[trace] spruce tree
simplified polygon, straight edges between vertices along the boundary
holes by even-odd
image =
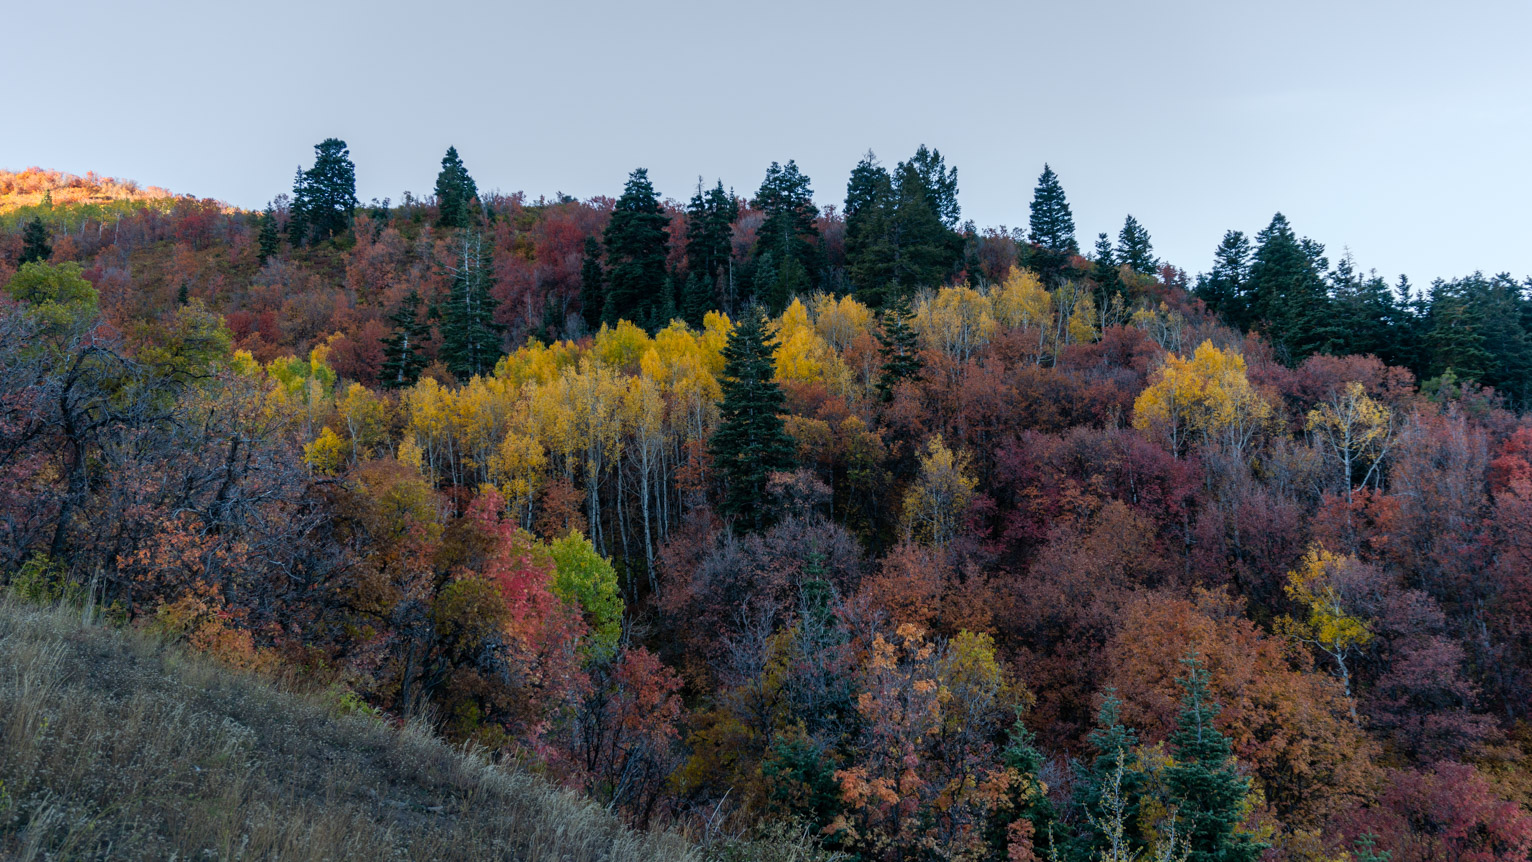
[[[756,259],[770,254],[773,262],[769,279],[757,268],[752,287],[755,297],[766,304],[771,311],[779,313],[793,294],[806,293],[814,287],[814,274],[819,268],[818,230],[815,223],[820,211],[813,202],[809,179],[791,159],[785,166],[773,161],[751,205],[763,212],[764,219],[757,233]]]
[[[1330,301],[1321,273],[1327,264],[1323,256],[1323,246],[1306,239],[1299,240],[1285,217],[1278,212],[1269,226],[1257,235],[1257,247],[1248,277],[1252,317],[1258,327],[1264,328],[1269,339],[1294,365],[1324,347],[1329,335]]]
[[[1064,837],[1059,831],[1056,811],[1039,776],[1045,758],[1036,746],[1035,735],[1024,725],[1019,708],[1016,717],[1009,731],[1007,744],[1000,753],[1000,764],[1012,772],[1015,777],[1006,791],[1006,804],[998,805],[985,824],[985,835],[994,859],[1008,859],[1012,841],[1011,825],[1020,820],[1027,820],[1031,826],[1033,859],[1058,859],[1058,849]]]
[[[47,262],[51,256],[52,250],[49,232],[39,217],[34,217],[26,225],[23,231],[23,247],[18,266],[34,262]]]
[[[464,228],[470,224],[470,204],[478,195],[476,184],[467,171],[455,148],[450,145],[441,162],[441,169],[436,180],[435,190],[439,214],[437,224],[444,228]]]
[[[1205,302],[1212,313],[1222,316],[1226,322],[1246,330],[1252,323],[1247,286],[1251,248],[1250,241],[1243,232],[1231,230],[1226,232],[1215,252],[1214,264],[1210,272],[1199,277],[1194,293]]]
[[[1266,846],[1238,829],[1244,818],[1242,808],[1250,787],[1249,779],[1239,774],[1230,742],[1214,725],[1219,709],[1209,693],[1207,672],[1195,657],[1182,660],[1188,667],[1187,676],[1178,680],[1185,693],[1176,730],[1169,739],[1176,760],[1164,771],[1164,780],[1177,817],[1178,831],[1183,835],[1190,850],[1189,862],[1255,862]]]
[[[1092,276],[1098,287],[1096,301],[1098,308],[1105,308],[1111,297],[1122,294],[1124,286],[1116,257],[1108,233],[1102,232],[1098,236],[1095,246]]]
[[[1152,253],[1152,245],[1148,231],[1129,213],[1119,234],[1116,258],[1120,263],[1127,266],[1134,272],[1145,275],[1152,275],[1155,271],[1157,262]]]
[[[686,243],[687,275],[681,291],[681,316],[691,326],[700,327],[706,312],[717,307],[716,288],[725,277],[732,258],[732,226],[738,215],[738,205],[733,196],[725,191],[720,180],[711,190],[704,192],[700,176],[697,190],[688,205]]]
[[[500,337],[504,327],[494,321],[494,312],[498,304],[491,291],[493,281],[491,256],[481,234],[469,231],[458,242],[453,264],[449,269],[452,276],[452,284],[447,303],[441,311],[442,360],[453,374],[464,380],[473,376],[490,374],[501,355]]]
[[[421,348],[428,339],[429,327],[420,317],[420,308],[422,301],[417,291],[412,289],[399,306],[387,319],[393,328],[392,334],[382,340],[385,359],[380,369],[380,384],[386,388],[402,388],[415,384],[426,363]]]
[[[901,381],[913,378],[921,369],[923,364],[919,356],[918,337],[912,325],[913,315],[906,297],[899,293],[882,311],[882,328],[877,334],[883,361],[876,387],[881,399],[886,402],[891,401],[898,385]]]
[[[259,226],[257,240],[257,254],[258,264],[263,266],[268,260],[279,252],[281,240],[277,227],[275,214],[273,208],[269,204],[259,218]]]
[[[304,245],[308,237],[308,213],[310,205],[308,198],[307,179],[301,165],[296,169],[287,227],[289,241],[295,249]]]
[[[603,321],[614,326],[623,319],[645,326],[654,319],[657,307],[662,306],[669,286],[667,266],[669,216],[664,212],[644,167],[632,172],[616,205],[604,234],[606,258],[606,288],[602,314]]]
[[[910,161],[899,163],[893,174],[893,211],[889,220],[889,233],[893,252],[892,279],[900,294],[909,295],[921,288],[940,286],[961,263],[962,239],[945,220],[948,214],[956,217],[956,169],[944,170],[940,154],[922,146]]]
[[[599,329],[604,305],[604,284],[605,278],[601,261],[601,249],[599,241],[593,236],[587,236],[584,242],[584,252],[581,270],[581,314],[587,328],[593,332]]]
[[[742,527],[760,529],[772,520],[764,502],[770,473],[792,469],[794,448],[781,418],[785,398],[774,378],[773,350],[775,345],[768,332],[768,321],[764,312],[758,305],[742,314],[724,348],[725,365],[718,427],[710,440],[710,450],[726,489],[719,509]]]
[[[1071,211],[1057,174],[1045,163],[1045,168],[1038,181],[1030,207],[1030,241],[1036,248],[1034,259],[1035,267],[1047,283],[1055,280],[1072,255],[1078,254],[1078,245],[1075,238],[1075,227]]]
[[[869,150],[853,170],[848,182],[844,212],[845,226],[845,249],[849,279],[858,297],[867,304],[876,307],[883,305],[893,287],[893,254],[890,245],[889,230],[894,202],[892,177],[887,169],[878,164],[875,154]]]
[[[350,158],[346,143],[342,140],[330,138],[315,146],[316,156],[314,166],[304,173],[302,185],[304,205],[303,214],[306,225],[320,239],[328,239],[348,230],[358,202],[355,193],[355,168]]]
[[[1108,689],[1098,712],[1095,729],[1088,735],[1087,742],[1095,755],[1089,764],[1083,765],[1083,773],[1074,793],[1074,803],[1083,815],[1084,827],[1070,844],[1068,858],[1073,862],[1094,862],[1109,844],[1111,837],[1101,828],[1115,812],[1107,810],[1105,795],[1121,770],[1121,782],[1116,788],[1123,802],[1121,813],[1125,835],[1130,836],[1130,851],[1143,852],[1143,842],[1136,829],[1144,778],[1134,749],[1137,744],[1136,732],[1120,723],[1120,702],[1114,690]]]

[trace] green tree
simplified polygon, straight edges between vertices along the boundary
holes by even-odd
[[[643,167],[632,172],[616,205],[604,234],[606,258],[606,288],[602,319],[611,326],[624,319],[641,325],[653,327],[657,313],[662,310],[669,285],[667,265],[669,218],[660,205],[660,200]]]
[[[315,164],[305,172],[301,170],[293,191],[293,209],[295,221],[289,227],[296,231],[294,245],[300,244],[309,238],[328,239],[349,229],[358,202],[355,195],[355,168],[344,140],[329,138],[315,146]]]
[[[1114,839],[1127,837],[1129,852],[1142,852],[1145,846],[1137,830],[1141,795],[1145,779],[1134,750],[1137,742],[1135,731],[1120,722],[1121,702],[1114,690],[1107,689],[1098,713],[1095,728],[1086,739],[1095,756],[1084,768],[1074,793],[1074,803],[1084,816],[1084,826],[1070,844],[1068,858],[1074,862],[1095,862]],[[1110,835],[1111,821],[1121,817],[1123,836]],[[1117,795],[1121,810],[1112,810],[1112,795]],[[1128,858],[1121,854],[1106,858]]]
[[[577,531],[571,530],[567,535],[552,542],[550,548],[555,567],[552,591],[567,603],[580,609],[591,632],[591,658],[603,658],[615,654],[622,631],[623,602],[620,595],[616,571],[608,560],[601,556],[589,540]]]
[[[1251,251],[1250,241],[1243,232],[1231,230],[1226,232],[1215,252],[1214,264],[1210,272],[1199,276],[1194,293],[1205,302],[1212,313],[1222,316],[1226,322],[1248,330],[1252,322],[1247,289]]]
[[[385,359],[380,369],[380,384],[386,388],[402,388],[415,384],[426,363],[421,347],[429,339],[429,326],[421,319],[420,312],[422,301],[417,291],[412,289],[388,319],[393,328],[392,334],[382,340]]]
[[[1030,207],[1030,241],[1035,247],[1033,265],[1046,284],[1054,281],[1070,258],[1079,251],[1075,235],[1075,224],[1064,191],[1056,173],[1045,163],[1045,168],[1038,181]]]
[[[259,224],[257,238],[257,256],[258,264],[263,266],[268,260],[279,252],[281,240],[277,227],[275,214],[273,208],[269,204],[259,218]]]
[[[1108,234],[1103,232],[1098,234],[1094,252],[1094,264],[1092,276],[1098,287],[1095,299],[1098,308],[1104,308],[1112,295],[1121,295],[1124,289],[1118,262]]]
[[[441,162],[441,169],[436,180],[435,190],[439,214],[437,225],[446,228],[464,228],[470,224],[470,205],[478,196],[477,185],[467,171],[454,146],[449,146]]]
[[[42,262],[29,262],[22,265],[5,285],[5,291],[11,298],[27,305],[27,314],[37,323],[43,335],[60,336],[95,321],[99,310],[99,296],[93,285],[82,276],[82,268],[78,263],[68,262],[53,264]]]
[[[907,298],[897,294],[894,299],[882,312],[882,326],[877,335],[880,345],[882,364],[877,384],[877,390],[882,401],[891,401],[898,385],[901,381],[913,378],[921,369],[923,364],[919,355],[918,337],[912,324],[914,316]]]
[[[441,358],[451,372],[462,379],[490,373],[501,355],[500,337],[504,327],[495,321],[494,313],[498,303],[491,291],[493,283],[491,254],[479,232],[468,232],[458,241],[454,262],[449,268],[453,280],[448,300],[442,311],[441,333],[442,337]]]
[[[1000,753],[1000,763],[1014,775],[1007,789],[1005,803],[995,807],[985,826],[985,834],[995,859],[1017,858],[1009,853],[1014,847],[1013,823],[1024,819],[1030,827],[1032,859],[1056,859],[1059,840],[1057,814],[1039,774],[1045,759],[1036,744],[1035,734],[1023,724],[1019,708],[1009,732],[1007,744]]]
[[[1279,212],[1267,228],[1256,235],[1257,246],[1249,273],[1247,290],[1253,324],[1265,330],[1269,340],[1295,364],[1325,347],[1331,336],[1330,305],[1328,293],[1321,274],[1327,266],[1321,245],[1307,239],[1298,239],[1286,218]]]
[[[848,186],[846,205],[846,252],[850,280],[862,300],[875,307],[883,306],[896,295],[910,296],[918,288],[940,285],[963,264],[964,238],[955,229],[959,215],[956,168],[947,168],[940,152],[921,145],[910,160],[899,163],[892,173],[878,164],[870,150],[853,170]]]
[[[1250,780],[1239,773],[1230,742],[1214,725],[1220,708],[1211,699],[1207,672],[1194,656],[1182,661],[1188,666],[1187,676],[1178,680],[1184,691],[1183,708],[1169,742],[1176,758],[1163,774],[1180,831],[1190,848],[1189,862],[1255,862],[1266,846],[1241,830],[1246,797],[1250,789]]]
[[[761,528],[772,520],[765,506],[766,486],[771,473],[792,469],[794,447],[781,418],[785,397],[774,379],[773,340],[768,331],[768,323],[764,310],[757,306],[742,314],[725,347],[719,424],[710,441],[710,450],[726,487],[720,510],[740,525]]]
[[[894,201],[892,177],[887,169],[878,163],[875,154],[869,150],[854,168],[848,181],[844,214],[845,222],[845,245],[849,280],[857,294],[864,302],[875,307],[883,305],[892,289],[894,280],[893,255],[890,245],[889,229]]]
[[[809,179],[791,159],[785,166],[773,161],[751,205],[762,211],[764,218],[758,231],[755,252],[758,263],[752,285],[754,296],[773,312],[781,312],[793,295],[807,292],[814,287],[814,273],[819,269],[816,219],[820,213],[813,201]],[[758,262],[769,254],[771,263],[769,267],[761,267]]]
[[[20,265],[36,262],[45,262],[51,257],[52,249],[49,232],[40,217],[34,217],[26,225],[23,231],[23,248],[19,261]]]
[[[1129,213],[1119,234],[1116,259],[1119,263],[1127,266],[1134,272],[1145,275],[1152,275],[1155,271],[1157,262],[1154,256],[1149,232]]]
[[[581,270],[581,313],[588,329],[595,332],[600,326],[604,302],[604,284],[605,278],[601,261],[601,249],[599,241],[593,236],[587,236],[584,242],[584,252]]]
[[[688,205],[686,242],[687,274],[682,293],[682,317],[691,326],[700,327],[706,312],[716,307],[717,288],[726,275],[732,256],[732,226],[738,215],[738,204],[732,195],[725,191],[721,181],[705,193],[699,176],[698,188]]]

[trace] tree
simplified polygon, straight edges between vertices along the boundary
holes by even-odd
[[[921,145],[909,161],[900,162],[892,173],[878,164],[870,151],[854,169],[848,183],[846,205],[846,252],[850,281],[869,305],[884,305],[897,295],[908,297],[920,288],[941,285],[961,263],[964,249],[963,237],[955,230],[960,211],[957,199],[957,168],[947,168],[940,152]]]
[[[888,242],[888,224],[893,198],[892,178],[888,170],[878,163],[875,155],[869,150],[853,169],[848,182],[844,214],[846,227],[846,254],[849,278],[858,295],[870,305],[879,306],[893,279],[892,256]]]
[[[1134,428],[1163,436],[1175,457],[1180,457],[1195,438],[1203,443],[1220,442],[1240,457],[1249,445],[1273,421],[1274,411],[1270,404],[1249,382],[1243,357],[1232,349],[1221,350],[1207,340],[1196,349],[1190,361],[1168,353],[1156,380],[1134,400]]]
[[[1045,168],[1038,181],[1030,207],[1030,241],[1039,251],[1036,267],[1046,282],[1051,282],[1071,256],[1078,253],[1073,216],[1057,174],[1045,163]]]
[[[257,262],[263,266],[268,260],[279,252],[281,239],[276,224],[275,212],[269,204],[259,218],[259,226],[257,240]]]
[[[1144,842],[1134,829],[1139,820],[1140,801],[1144,780],[1135,749],[1138,740],[1133,729],[1123,725],[1120,718],[1121,703],[1114,690],[1109,689],[1104,693],[1094,729],[1086,739],[1094,755],[1076,788],[1074,801],[1084,815],[1086,826],[1070,845],[1069,859],[1079,862],[1095,862],[1099,857],[1114,860],[1128,860],[1144,850]]]
[[[1249,779],[1239,774],[1229,740],[1214,725],[1220,708],[1212,701],[1208,685],[1208,674],[1197,658],[1183,659],[1188,675],[1178,680],[1184,690],[1183,707],[1170,741],[1176,761],[1164,771],[1164,779],[1178,820],[1183,824],[1191,862],[1254,862],[1267,847],[1239,829],[1245,818],[1243,808],[1250,789]]]
[[[785,166],[773,161],[751,205],[761,210],[765,218],[758,230],[756,248],[757,268],[753,285],[754,297],[774,313],[781,311],[793,295],[807,292],[813,287],[819,267],[816,220],[820,212],[813,202],[809,178],[801,172],[794,161],[790,160]]]
[[[498,303],[491,291],[493,271],[490,253],[481,234],[472,231],[459,240],[453,262],[448,268],[453,280],[447,303],[442,310],[441,332],[442,336],[441,358],[451,372],[462,379],[490,373],[501,354],[500,337],[505,327],[496,322],[494,313]]]
[[[877,391],[884,402],[891,401],[899,382],[914,378],[924,365],[919,355],[918,336],[912,324],[914,315],[909,306],[907,297],[898,294],[893,302],[882,312],[882,327],[877,334],[882,362],[877,383]]]
[[[1247,288],[1251,248],[1249,240],[1242,232],[1230,230],[1226,232],[1215,252],[1214,264],[1210,272],[1199,277],[1195,290],[1196,295],[1205,302],[1212,313],[1220,315],[1231,324],[1247,329],[1252,321]]]
[[[593,236],[587,236],[584,241],[583,255],[580,274],[581,284],[581,315],[588,329],[594,331],[600,327],[604,304],[604,274],[601,261],[601,249],[599,241]]]
[[[1141,275],[1152,275],[1156,271],[1157,262],[1153,255],[1149,232],[1129,213],[1119,234],[1115,260]]]
[[[1257,246],[1248,277],[1253,323],[1264,328],[1270,340],[1293,363],[1328,347],[1333,334],[1329,298],[1321,273],[1323,247],[1307,239],[1299,240],[1283,214],[1277,213],[1268,227],[1256,235]]]
[[[949,450],[939,434],[931,438],[919,460],[919,473],[915,483],[905,495],[903,513],[905,534],[926,543],[940,547],[946,545],[956,538],[973,497],[977,482],[970,474],[970,465],[967,455]]]
[[[23,247],[18,266],[34,262],[46,262],[51,256],[52,250],[49,233],[40,217],[34,217],[26,225],[23,232]]]
[[[1098,234],[1095,246],[1095,257],[1092,277],[1098,285],[1097,302],[1098,306],[1105,308],[1111,296],[1122,294],[1123,285],[1117,257],[1107,233],[1103,232]]]
[[[426,365],[426,359],[420,349],[429,336],[429,325],[420,318],[421,298],[416,290],[412,289],[388,319],[393,328],[392,334],[383,339],[385,361],[380,369],[379,378],[381,385],[386,388],[402,388],[413,385]]]
[[[556,568],[551,586],[553,593],[581,611],[591,633],[592,643],[591,656],[608,657],[615,653],[622,630],[623,603],[619,590],[617,575],[610,562],[599,554],[589,540],[577,531],[570,531],[567,535],[552,542],[549,548]]]
[[[669,220],[643,167],[631,173],[604,233],[606,265],[606,291],[601,319],[613,327],[621,320],[628,320],[646,328],[657,329],[667,321],[657,319],[666,307],[668,235]]]
[[[723,353],[725,364],[718,424],[709,447],[726,488],[720,509],[739,523],[751,525],[758,529],[770,522],[765,501],[766,485],[772,472],[791,470],[795,449],[781,418],[785,398],[773,377],[772,341],[767,330],[768,323],[764,311],[758,308],[746,312],[731,334]]]
[[[1308,413],[1305,426],[1325,454],[1333,456],[1339,469],[1339,483],[1344,490],[1348,504],[1352,501],[1355,485],[1365,486],[1381,473],[1381,464],[1394,442],[1395,422],[1392,411],[1370,398],[1361,382],[1352,381]],[[1365,464],[1366,470],[1358,480],[1357,473]]]
[[[349,229],[354,212],[358,202],[355,195],[355,168],[344,140],[329,138],[315,146],[315,164],[306,171],[301,171],[293,192],[293,205],[298,240],[294,244],[300,244],[311,234],[320,239],[328,239]]]
[[[1289,573],[1286,589],[1288,597],[1306,612],[1302,619],[1282,617],[1278,629],[1299,642],[1313,647],[1332,659],[1351,709],[1352,721],[1360,721],[1352,697],[1353,660],[1373,638],[1367,622],[1347,609],[1335,582],[1334,570],[1356,563],[1352,558],[1335,556],[1316,544],[1309,550],[1298,569]]]
[[[435,190],[439,214],[438,225],[445,228],[462,228],[468,226],[470,214],[469,206],[478,196],[477,186],[460,159],[455,147],[450,145],[441,162],[441,169],[436,180]]]

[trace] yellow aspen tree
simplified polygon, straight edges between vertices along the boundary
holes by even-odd
[[[1154,382],[1139,395],[1134,404],[1134,427],[1144,432],[1158,435],[1165,439],[1176,458],[1185,453],[1195,439],[1205,444],[1219,440],[1242,459],[1256,435],[1274,421],[1273,408],[1247,380],[1243,357],[1233,350],[1223,351],[1206,340],[1188,360],[1169,353]]]
[[[1341,567],[1355,562],[1351,557],[1334,555],[1316,544],[1308,551],[1297,570],[1288,573],[1287,595],[1303,609],[1304,615],[1301,619],[1285,616],[1278,620],[1278,630],[1297,641],[1316,649],[1332,660],[1349,702],[1353,721],[1358,718],[1352,695],[1350,661],[1374,638],[1366,620],[1346,610],[1334,580],[1334,573]]]
[[[977,482],[970,474],[968,457],[948,449],[939,433],[929,440],[925,450],[919,457],[919,471],[917,479],[903,497],[904,536],[935,546],[944,546],[956,537],[961,527],[962,519],[972,501]]]
[[[923,299],[917,305],[914,325],[928,347],[940,350],[962,363],[968,361],[993,337],[998,325],[991,312],[991,304],[988,297],[967,285],[960,287],[941,288],[934,296]]]
[[[1360,382],[1351,382],[1309,412],[1305,428],[1324,452],[1335,460],[1341,485],[1345,490],[1348,503],[1352,501],[1354,487],[1357,483],[1365,487],[1375,476],[1393,443],[1395,429],[1394,416],[1389,409],[1370,398]],[[1355,475],[1363,464],[1368,467],[1358,483]]]

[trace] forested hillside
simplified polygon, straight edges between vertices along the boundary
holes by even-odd
[[[614,197],[546,199],[489,191],[449,149],[429,198],[359,203],[347,144],[331,138],[262,213],[188,197],[99,193],[110,200],[66,200],[55,191],[0,217],[0,575],[15,593],[100,607],[110,619],[167,633],[232,664],[332,687],[393,717],[427,716],[448,740],[471,741],[609,805],[632,823],[715,835],[808,830],[828,853],[855,860],[1528,860],[1532,843],[1532,383],[1532,281],[1474,273],[1420,287],[1385,279],[1303,234],[1282,215],[1209,238],[1212,268],[1196,277],[1155,256],[1150,229],[1135,218],[1082,243],[1061,177],[1044,165],[1023,231],[963,222],[957,169],[928,147],[892,165],[864,156],[834,208],[793,161],[771,164],[748,195],[705,180],[668,198],[637,168]]]

